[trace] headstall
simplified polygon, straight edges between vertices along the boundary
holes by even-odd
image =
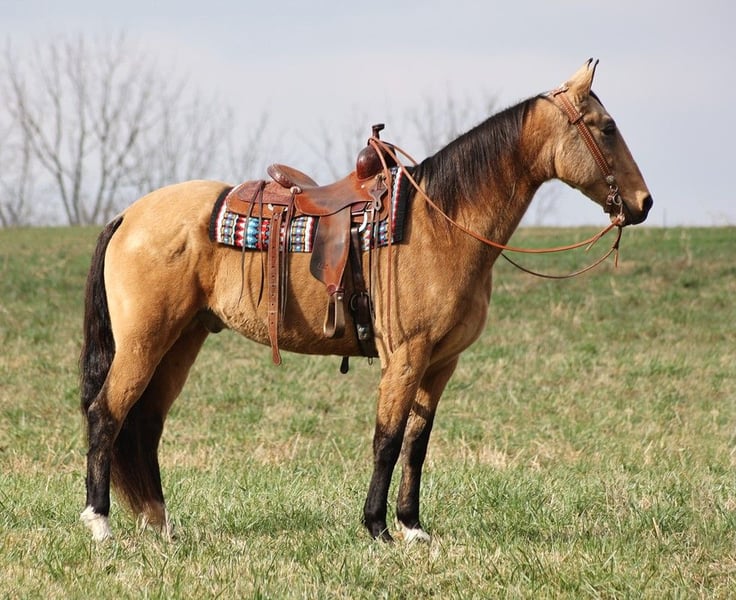
[[[564,85],[556,89],[546,93],[542,97],[549,99],[564,112],[568,119],[570,124],[575,125],[580,135],[600,170],[609,188],[609,192],[606,201],[606,212],[613,215],[614,211],[618,211],[614,218],[622,226],[624,221],[623,205],[616,182],[615,177],[599,145],[596,141],[590,129],[584,120],[584,116],[574,105],[567,95],[568,88]]]

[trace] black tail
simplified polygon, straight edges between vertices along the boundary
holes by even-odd
[[[111,365],[115,351],[115,347],[108,308],[104,275],[105,254],[110,240],[122,222],[123,217],[119,216],[108,224],[99,235],[86,284],[84,319],[84,339],[79,363],[80,374],[81,407],[84,415],[101,390]]]

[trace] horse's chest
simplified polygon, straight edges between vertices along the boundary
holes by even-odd
[[[433,322],[432,329],[439,345],[449,352],[461,352],[473,343],[480,335],[485,327],[488,315],[491,290],[491,281],[490,276],[480,278],[473,282],[464,282],[459,277],[455,287],[451,286],[447,287],[444,294],[437,295],[431,304],[434,308],[434,314],[431,318]]]

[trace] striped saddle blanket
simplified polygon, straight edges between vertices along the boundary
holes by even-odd
[[[213,208],[209,229],[210,239],[215,242],[244,250],[267,250],[271,237],[271,219],[255,215],[247,216],[228,211],[224,193]],[[391,217],[390,227],[388,218],[379,221],[372,227],[365,227],[361,233],[363,251],[373,248],[389,245],[389,234],[391,244],[400,243],[403,239],[403,231],[408,208],[408,199],[411,186],[399,168],[393,168],[392,172],[391,209],[388,213]],[[315,234],[319,217],[303,215],[297,215],[289,221],[288,244],[288,252],[312,252]],[[285,224],[280,232],[281,240],[286,239]]]

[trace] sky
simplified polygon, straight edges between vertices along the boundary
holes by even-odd
[[[472,2],[467,0],[410,2],[375,0],[368,2],[202,0],[101,2],[97,0],[0,0],[0,39],[30,45],[59,34],[117,35],[122,32],[147,49],[153,59],[184,71],[203,88],[229,99],[245,126],[267,113],[270,129],[279,139],[280,156],[264,156],[264,163],[288,162],[307,171],[317,160],[311,138],[332,129],[340,133],[364,126],[367,138],[372,122],[387,122],[384,137],[422,158],[415,139],[390,125],[411,115],[420,119],[428,98],[494,99],[497,110],[561,84],[591,56],[600,60],[593,87],[617,122],[647,182],[655,202],[648,222],[655,226],[700,225],[705,226],[736,225],[736,202],[733,198],[736,77],[736,39],[730,30],[736,21],[736,4],[730,0],[669,1],[591,0]],[[606,224],[601,209],[578,193],[560,185],[544,191],[554,211],[531,213],[542,225]]]

